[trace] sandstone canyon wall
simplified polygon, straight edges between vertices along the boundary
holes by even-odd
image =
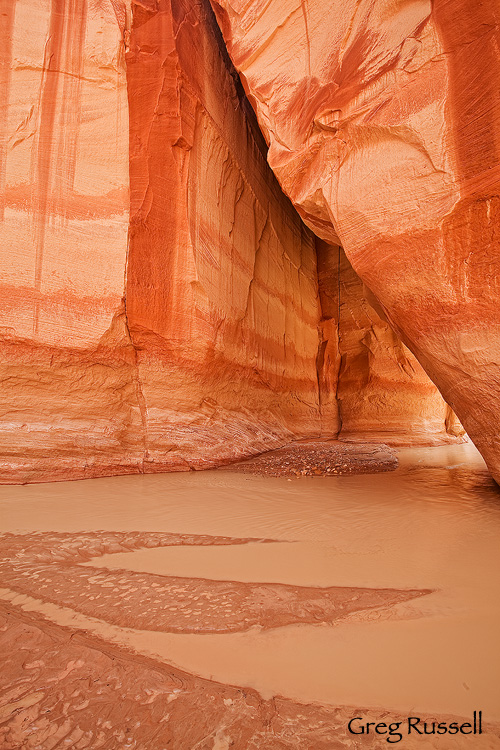
[[[309,223],[331,243],[314,238],[283,194],[266,161],[267,148],[224,49],[208,4],[184,0],[132,3],[131,8],[115,0],[18,0],[3,3],[0,69],[0,219],[2,306],[0,314],[0,409],[1,481],[36,481],[120,473],[209,467],[282,444],[295,437],[336,435],[343,419],[344,432],[409,433],[416,442],[447,439],[444,401],[366,299],[363,286],[345,259],[339,267],[340,249],[322,216]]]
[[[325,378],[320,381],[320,396],[322,400],[334,397],[338,405],[340,427],[339,438],[344,441],[379,440],[392,445],[431,445],[464,440],[464,431],[451,408],[445,403],[436,387],[430,380],[417,360],[392,330],[376,300],[352,268],[342,248],[317,239],[317,255],[319,290],[323,316],[320,362],[326,361],[326,371],[330,377],[330,382]]]
[[[22,481],[47,477],[93,474],[92,464],[104,466],[121,461],[120,452],[138,450],[128,427],[137,422],[134,391],[128,366],[120,354],[101,344],[123,299],[129,213],[127,88],[120,29],[112,5],[84,0],[10,0],[1,4],[2,87],[0,91],[1,285],[0,443],[2,479]]]
[[[298,4],[279,0],[212,0],[228,49],[253,104],[270,147],[268,159],[284,188],[309,226],[329,243],[341,242],[356,272],[378,300],[385,315],[454,409],[498,480],[500,473],[500,372],[499,253],[500,102],[499,3],[470,2],[466,0],[345,0],[304,0]]]
[[[147,459],[164,468],[201,467],[278,445],[295,435],[317,435],[319,415],[317,372],[319,308],[314,237],[302,223],[267,166],[265,145],[260,133],[245,114],[245,98],[230,73],[209,8],[189,0],[135,6],[128,60],[130,120],[131,208],[130,250],[126,292],[128,325],[137,354],[138,377],[144,402]],[[335,402],[322,414],[332,435],[337,431]]]
[[[341,360],[337,390],[337,396],[342,427],[341,436],[344,440],[362,439],[363,434],[396,445],[429,445],[455,441],[464,435],[464,431],[451,409],[444,401],[435,385],[431,382],[419,362],[393,331],[376,301],[353,270],[343,250],[339,247],[339,349]]]
[[[296,435],[317,434],[319,410],[317,370],[319,307],[314,239],[282,193],[265,160],[265,148],[259,132],[244,113],[244,102],[217,39],[218,30],[199,5],[188,3],[132,4],[132,13],[118,3],[63,0],[21,0],[8,4],[2,64],[4,80],[1,124],[3,309],[2,328],[2,481],[18,481],[206,466],[280,444]],[[338,431],[335,399],[325,416],[330,436]],[[131,191],[130,214],[128,191],[129,166]]]

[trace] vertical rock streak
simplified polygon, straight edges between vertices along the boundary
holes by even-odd
[[[83,74],[83,59],[87,14],[86,0],[69,0],[69,6],[65,15],[64,42],[65,40],[64,59],[65,68],[61,96],[61,108],[59,133],[57,139],[57,148],[56,169],[54,183],[54,203],[53,208],[54,214],[59,216],[66,221],[68,217],[68,201],[73,191],[74,187],[78,139],[81,115],[81,82]]]
[[[180,75],[169,3],[163,2],[160,8],[149,10],[140,5],[133,5],[133,11],[130,46],[127,56],[127,68],[130,121],[130,171],[131,191],[130,246],[127,275],[127,309],[132,337],[136,327],[148,328],[167,338],[177,338],[176,320],[193,312],[189,297],[189,289],[185,284],[179,263],[178,248],[184,210],[182,194],[182,180],[175,151],[188,146],[180,129],[180,102],[183,84]],[[177,277],[180,281],[184,294],[173,282]],[[163,233],[162,228],[168,221],[169,231]]]
[[[80,112],[80,83],[83,70],[83,49],[87,11],[87,0],[52,0],[49,27],[44,56],[39,97],[37,134],[33,149],[32,173],[33,178],[32,210],[34,225],[34,239],[36,248],[34,278],[33,336],[38,333],[45,239],[48,222],[54,217],[57,211],[65,215],[68,198],[73,188]]]
[[[0,0],[0,221],[4,221],[5,200],[7,149],[8,132],[7,127],[11,79],[13,33],[16,4],[17,0]]]

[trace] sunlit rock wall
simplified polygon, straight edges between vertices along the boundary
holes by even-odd
[[[282,185],[308,224],[326,241],[342,245],[355,270],[378,300],[386,318],[418,359],[460,419],[498,479],[500,475],[500,308],[499,187],[500,99],[499,4],[456,0],[397,2],[391,0],[306,0],[298,4],[279,0],[211,0],[227,44],[270,146],[268,159]]]

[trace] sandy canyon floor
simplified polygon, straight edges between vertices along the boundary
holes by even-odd
[[[500,748],[500,711],[498,701],[500,598],[500,494],[471,444],[437,448],[400,450],[397,470],[374,474],[264,476],[231,470],[140,476],[0,488],[1,534],[0,646],[3,664],[0,679],[0,744],[1,750],[74,748],[206,750],[306,748],[310,750],[387,747],[387,736],[350,734],[347,723],[354,717],[389,724],[416,715],[431,721],[470,721],[474,710],[483,712],[483,735],[403,736],[401,748]]]

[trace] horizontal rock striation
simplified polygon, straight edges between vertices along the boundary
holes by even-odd
[[[118,473],[207,467],[317,431],[319,404],[316,364],[320,315],[314,239],[284,196],[266,162],[264,142],[220,44],[216,24],[200,5],[189,3],[132,4],[131,14],[119,3],[33,2],[18,0],[10,8],[5,28],[4,65],[8,82],[1,105],[2,242],[12,253],[3,252],[4,311],[2,325],[2,481],[28,481]],[[331,435],[338,430],[335,398],[327,417]],[[32,11],[37,24],[27,21]]]
[[[140,454],[132,426],[139,425],[129,358],[103,344],[116,313],[122,307],[129,218],[127,100],[122,34],[111,3],[67,0],[13,0],[2,5],[8,10],[1,27],[0,145],[0,278],[2,303],[0,311],[0,475],[3,481],[23,481],[91,475],[120,470],[137,460]]]

